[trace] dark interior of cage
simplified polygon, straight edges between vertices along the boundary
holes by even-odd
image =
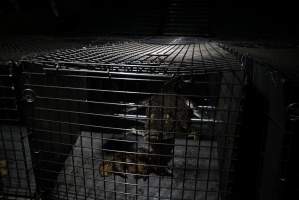
[[[236,128],[239,115],[239,102],[241,94],[240,74],[233,71],[223,71],[182,76],[178,78],[164,76],[152,78],[147,76],[142,78],[127,74],[118,77],[102,76],[97,73],[77,72],[57,72],[46,74],[32,73],[30,77],[30,86],[36,96],[36,100],[27,107],[30,117],[27,123],[31,132],[30,143],[38,189],[42,193],[49,198],[60,198],[139,199],[216,199],[225,195],[230,192],[229,185],[232,170],[234,151],[234,144],[237,134]],[[158,116],[151,112],[156,109]],[[184,112],[189,114],[183,118]]]

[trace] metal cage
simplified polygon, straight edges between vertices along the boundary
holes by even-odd
[[[241,156],[238,162],[239,175],[234,184],[237,185],[236,193],[244,199],[284,199],[293,198],[298,196],[298,183],[297,185],[298,173],[297,171],[298,163],[297,155],[298,151],[298,112],[299,114],[298,103],[299,97],[297,92],[299,87],[298,80],[299,74],[296,66],[297,60],[292,56],[292,52],[298,52],[293,44],[262,42],[264,43],[248,42],[243,42],[237,43],[231,42],[222,44],[220,46],[242,60],[242,64],[247,75],[247,83],[244,89],[245,95],[245,99],[243,107],[243,122],[242,137],[239,151]],[[266,56],[261,47],[273,49],[279,49],[279,52],[273,52]],[[254,50],[243,48],[245,46],[256,46]],[[253,188],[252,192],[248,192],[249,187]],[[292,61],[287,64],[284,63],[285,60]],[[278,59],[274,58],[276,54]]]
[[[32,181],[34,186],[31,192],[37,197],[48,199],[224,199],[231,197],[235,173],[235,167],[238,160],[239,139],[242,121],[241,104],[246,77],[237,58],[218,46],[216,42],[195,38],[176,38],[170,39],[160,38],[158,39],[136,39],[126,42],[122,41],[54,51],[24,58],[16,68],[19,75],[18,87],[19,94],[18,105],[22,108],[19,114],[27,129],[22,132],[26,135],[26,143],[21,151],[30,157],[27,164],[35,172]]]

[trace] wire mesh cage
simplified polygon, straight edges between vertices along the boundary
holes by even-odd
[[[26,122],[29,147],[36,185],[33,192],[47,199],[224,199],[229,197],[232,191],[235,164],[238,159],[238,143],[241,112],[242,89],[245,81],[243,72],[237,59],[230,54],[218,47],[217,43],[202,39],[190,38],[177,38],[167,42],[162,38],[150,40],[133,40],[126,42],[109,43],[73,49],[59,50],[23,59],[20,66],[23,116]]]
[[[241,60],[247,74],[247,83],[245,89],[245,100],[243,103],[243,122],[242,138],[240,141],[240,150],[242,155],[238,161],[240,171],[240,176],[235,181],[235,185],[244,185],[237,189],[237,193],[242,195],[248,191],[247,188],[255,185],[254,191],[250,195],[246,195],[246,199],[283,199],[296,197],[298,192],[298,185],[296,181],[298,177],[298,172],[296,171],[298,164],[297,156],[298,138],[296,131],[298,127],[298,92],[298,81],[299,73],[295,66],[297,62],[296,56],[297,48],[292,44],[285,43],[286,42],[243,42],[235,44],[224,43],[220,46],[229,51]],[[244,52],[243,46],[249,47],[250,46],[256,48],[252,51]],[[267,54],[263,52],[263,48],[268,48],[274,52]],[[280,50],[276,52],[272,50],[277,48]],[[252,142],[256,147],[252,149]],[[246,180],[246,184],[242,184],[243,180]]]

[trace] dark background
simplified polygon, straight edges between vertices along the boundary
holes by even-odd
[[[1,0],[0,7],[0,21],[2,34],[47,34],[51,35],[60,34],[78,34],[109,35],[113,34],[146,35],[193,35],[227,37],[238,36],[242,37],[263,38],[275,37],[290,38],[297,37],[298,33],[298,15],[296,9],[295,3],[284,1],[277,2],[268,0],[264,1],[234,0],[166,0],[162,1],[156,0],[123,0],[121,1],[113,0],[6,0]]]

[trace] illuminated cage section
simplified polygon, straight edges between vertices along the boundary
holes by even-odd
[[[16,69],[16,65],[10,61],[0,62],[0,199],[5,199],[21,197],[28,198],[32,198],[35,192],[35,183],[31,159],[31,155],[28,140],[26,128],[21,125],[21,117],[19,107],[19,97],[18,93],[19,89],[18,84],[18,73]]]
[[[244,76],[238,60],[225,51],[218,47],[216,43],[203,40],[179,38],[171,41],[158,40],[134,41],[58,51],[26,59],[22,63],[22,77],[24,81],[24,94],[26,98],[26,115],[38,194],[47,199],[224,199],[230,195],[234,174],[234,165],[237,161],[238,142],[240,121],[240,106]]]

